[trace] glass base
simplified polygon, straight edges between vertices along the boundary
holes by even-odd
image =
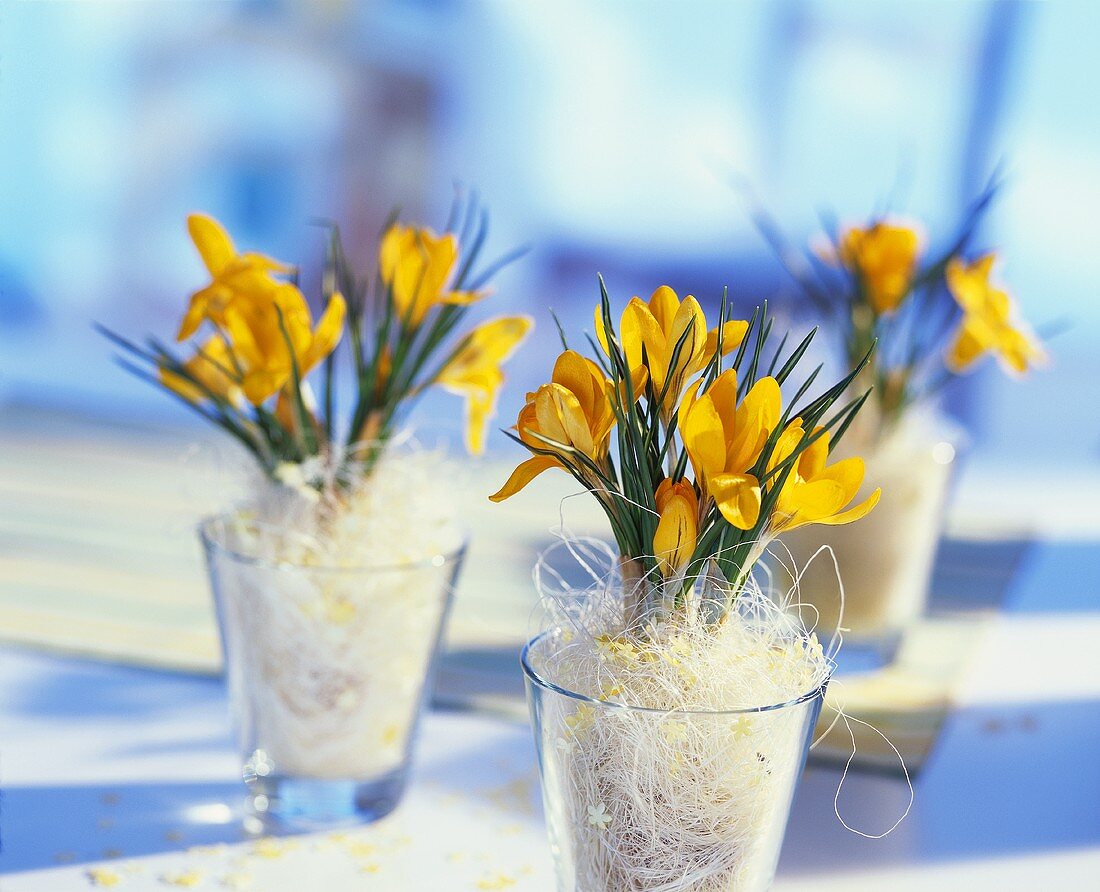
[[[255,778],[247,782],[249,792],[246,808],[245,827],[249,832],[263,834],[314,831],[375,821],[390,813],[400,802],[406,782],[406,771],[398,770],[371,780],[314,779],[273,775]]]

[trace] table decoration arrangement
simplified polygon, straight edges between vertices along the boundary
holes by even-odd
[[[535,580],[547,609],[547,623],[523,650],[522,663],[538,753],[547,823],[560,892],[609,890],[758,890],[772,882],[790,806],[833,666],[835,639],[823,648],[797,586],[775,592],[757,563],[776,535],[809,524],[847,524],[867,514],[879,500],[879,491],[853,505],[865,473],[860,457],[830,463],[829,456],[867,400],[867,393],[839,404],[870,358],[866,356],[848,375],[810,397],[819,369],[800,381],[794,376],[815,334],[788,349],[786,337],[773,344],[773,322],[765,303],[747,321],[733,320],[724,296],[716,328],[709,328],[701,304],[662,285],[647,302],[635,297],[626,305],[616,328],[603,279],[589,358],[563,344],[549,383],[529,394],[511,437],[531,453],[491,499],[506,500],[548,469],[566,470],[602,505],[616,544],[567,537],[536,565]]]
[[[872,388],[871,396],[848,435],[841,454],[859,454],[867,460],[866,491],[881,486],[884,495],[874,517],[857,530],[836,528],[823,537],[795,530],[782,538],[798,567],[826,541],[837,556],[844,584],[842,615],[840,593],[830,571],[820,563],[809,569],[805,589],[826,628],[843,626],[848,644],[885,660],[895,652],[902,632],[925,611],[934,556],[941,536],[947,496],[962,437],[937,405],[942,389],[955,378],[976,368],[982,359],[992,354],[1007,373],[1018,377],[1046,361],[1043,347],[1019,314],[1012,298],[999,282],[997,253],[971,251],[975,233],[998,189],[992,182],[975,202],[945,249],[929,254],[921,225],[895,215],[879,215],[861,224],[839,225],[826,221],[826,238],[799,252],[784,241],[776,225],[761,214],[757,219],[783,264],[830,325],[846,368],[856,368],[873,342],[878,346],[853,383],[856,389]]]
[[[401,799],[425,691],[466,544],[454,503],[441,495],[439,483],[449,472],[444,452],[417,447],[400,429],[408,410],[427,389],[438,386],[466,397],[466,446],[479,453],[504,378],[501,367],[532,327],[527,316],[502,316],[468,329],[463,323],[470,305],[486,297],[489,278],[515,255],[476,269],[487,231],[487,214],[473,201],[458,197],[443,233],[391,220],[381,238],[375,275],[359,275],[351,268],[337,227],[329,226],[321,289],[324,310],[315,325],[295,268],[259,253],[239,253],[221,224],[202,214],[189,217],[188,228],[211,280],[192,295],[176,339],[192,343],[187,357],[153,337],[140,345],[105,331],[123,351],[122,366],[164,390],[239,441],[253,460],[246,500],[199,527],[214,597],[250,809],[261,825],[313,826],[382,816]],[[350,377],[346,396],[337,390]]]

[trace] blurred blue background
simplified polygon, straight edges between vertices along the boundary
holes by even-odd
[[[112,366],[109,347],[89,327],[95,319],[131,335],[173,333],[186,297],[204,275],[183,228],[186,213],[200,208],[223,220],[241,246],[302,263],[315,276],[321,238],[310,218],[338,219],[361,265],[369,262],[378,229],[391,207],[442,224],[456,179],[476,187],[493,212],[492,253],[530,242],[534,251],[497,280],[498,298],[477,312],[499,312],[502,304],[536,314],[542,336],[520,355],[502,403],[501,425],[509,423],[525,389],[542,380],[556,346],[548,305],[576,329],[589,325],[598,269],[620,299],[665,283],[713,302],[727,283],[741,308],[774,298],[798,326],[812,322],[752,225],[733,178],[743,178],[796,239],[811,238],[820,209],[858,220],[889,203],[945,240],[994,167],[1003,162],[1008,181],[979,238],[1005,252],[1003,275],[1033,325],[1065,329],[1049,344],[1055,363],[1021,384],[1006,380],[991,363],[959,382],[949,400],[973,434],[975,458],[1005,469],[1055,460],[1060,469],[1096,471],[1100,462],[1100,304],[1095,210],[1100,206],[1100,119],[1096,88],[1100,5],[1089,3],[632,2],[423,0],[1,4],[0,29],[0,401],[128,419],[190,423],[182,409]]]

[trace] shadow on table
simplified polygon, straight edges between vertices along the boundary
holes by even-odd
[[[11,786],[0,789],[0,874],[97,861],[183,851],[195,846],[238,843],[253,838],[243,827],[245,788],[239,781]],[[539,790],[531,738],[527,729],[503,723],[497,731],[478,738],[476,745],[421,746],[420,757],[416,759],[411,787],[457,800],[475,816],[490,813],[517,823],[539,818]]]
[[[35,719],[58,718],[68,722],[84,719],[124,716],[130,719],[154,719],[162,713],[176,713],[183,709],[224,702],[224,687],[220,679],[198,677],[191,679],[185,688],[180,685],[178,676],[142,667],[125,666],[81,658],[49,655],[39,657],[49,661],[50,670],[46,684],[39,680],[32,686],[17,686],[5,691],[7,713]],[[22,653],[24,649],[12,647],[14,652]]]
[[[247,837],[242,827],[243,787],[239,782],[162,783],[67,786],[17,786],[4,788],[0,794],[0,874],[69,864],[184,850],[193,846],[240,842]]]
[[[1002,856],[1099,845],[1100,829],[1094,796],[1086,792],[1100,789],[1100,699],[977,707],[961,710],[949,719],[939,746],[915,786],[915,800],[910,815],[892,834],[881,840],[866,839],[844,828],[833,813],[833,802],[840,776],[839,771],[810,769],[804,777],[794,807],[779,867],[784,875],[812,874],[859,865],[868,869],[895,864]],[[839,811],[850,826],[870,834],[882,833],[902,814],[910,797],[905,782],[891,777],[849,773],[839,797]]]

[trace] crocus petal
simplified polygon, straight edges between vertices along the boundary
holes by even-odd
[[[1024,374],[1030,367],[1044,365],[1047,361],[1046,353],[1027,331],[1006,326],[999,338],[996,349],[1003,366],[1009,371],[1018,375]]]
[[[768,471],[770,472],[787,460],[801,441],[804,435],[801,419],[797,418],[788,423],[788,424],[778,438],[769,458],[768,465]]]
[[[681,304],[675,315],[665,346],[669,365],[668,376],[671,380],[665,394],[664,407],[666,414],[671,413],[678,401],[687,378],[704,368],[710,357],[705,351],[707,337],[705,316],[697,300],[689,295]],[[671,367],[676,354],[675,368]],[[680,347],[678,355],[676,349],[679,343]]]
[[[703,382],[701,378],[689,385],[682,398],[677,412],[677,417],[678,427],[682,432],[687,415],[698,398],[698,394]]]
[[[537,476],[548,469],[560,466],[560,461],[550,456],[535,456],[520,464],[514,471],[501,489],[489,497],[492,502],[501,502],[520,491]]]
[[[300,361],[300,374],[303,376],[334,350],[341,339],[346,313],[346,302],[341,294],[334,292],[313,334],[309,350]]]
[[[441,294],[440,302],[451,305],[468,305],[481,300],[490,294],[490,291],[487,289],[479,291],[448,291]]]
[[[753,529],[759,519],[762,497],[760,485],[756,477],[746,474],[720,474],[708,481],[708,491],[725,519],[736,528],[745,530]]]
[[[679,494],[674,494],[666,499],[655,534],[653,543],[654,553],[661,564],[663,572],[667,575],[687,563],[694,552],[697,539],[697,520],[695,507],[690,500]]]
[[[590,411],[594,406],[596,397],[595,386],[589,360],[576,351],[566,349],[555,362],[551,380],[571,392],[584,407]]]
[[[648,306],[636,297],[629,301],[621,316],[619,336],[629,368],[635,368],[643,364],[643,345],[645,349],[646,361],[655,389],[659,390],[663,387],[667,362],[664,335]]]
[[[813,439],[802,449],[797,461],[797,471],[802,478],[808,480],[819,477],[833,479],[825,472],[829,451],[830,433],[818,427],[813,433]],[[848,465],[842,462],[832,468],[851,469],[857,466],[859,475],[862,480],[863,463],[861,459],[847,459]]]
[[[211,289],[207,288],[196,292],[192,295],[187,309],[177,334],[177,341],[181,342],[191,337],[198,329],[207,315],[207,310],[209,303],[209,293]]]
[[[544,438],[564,446],[570,446],[571,443],[560,412],[560,400],[556,400],[554,394],[554,388],[565,389],[558,385],[552,383],[540,386],[535,396],[534,405],[535,424],[530,426],[531,430]],[[537,441],[542,449],[548,448],[548,444]],[[572,394],[566,391],[572,399],[576,399]]]
[[[432,307],[440,303],[467,303],[479,298],[482,293],[466,292],[444,292],[446,285],[451,276],[458,254],[457,240],[450,233],[439,237],[429,229],[411,227],[395,224],[384,234],[379,251],[379,273],[383,283],[390,289],[393,305],[402,324],[414,328],[418,327]]]
[[[723,327],[722,346],[722,354],[726,355],[739,347],[744,338],[748,328],[748,321],[731,320],[725,323]],[[716,328],[708,332],[704,355],[709,359],[718,349],[718,329]]]
[[[466,448],[471,455],[481,455],[484,451],[489,419],[494,414],[496,406],[496,400],[499,388],[485,389],[471,389],[466,396],[466,416],[465,439]]]
[[[280,390],[291,379],[291,371],[287,369],[279,369],[273,368],[246,373],[241,383],[241,387],[248,401],[254,405],[259,406]]]
[[[817,522],[836,513],[847,503],[851,496],[832,480],[819,479],[803,483],[796,483],[784,488],[779,501],[786,512],[798,517],[798,525]]]
[[[915,228],[878,221],[865,228],[850,227],[843,233],[839,247],[841,260],[847,268],[858,275],[867,300],[878,315],[893,313],[908,294],[920,250],[920,237]]]
[[[649,311],[661,331],[666,337],[671,333],[675,317],[680,307],[680,301],[675,291],[667,285],[661,285],[651,295],[648,304]]]
[[[701,481],[706,481],[712,476],[721,472],[725,469],[726,446],[722,420],[709,396],[705,395],[698,399],[687,413],[681,431],[681,436],[696,474]]]
[[[561,443],[573,446],[587,456],[594,457],[596,452],[594,439],[588,416],[583,407],[575,395],[564,387],[552,383],[549,389],[550,399],[558,420],[567,437]],[[540,412],[540,425],[543,418]]]
[[[822,468],[817,473],[818,479],[828,479],[836,483],[847,495],[846,502],[855,497],[862,485],[865,474],[865,467],[863,459],[859,457],[851,457]],[[812,445],[817,446],[825,441],[824,437]],[[824,451],[827,455],[827,447]]]
[[[950,370],[957,373],[967,370],[985,352],[986,346],[982,339],[978,338],[979,328],[968,321],[964,320],[957,331],[945,354],[945,362]]]
[[[187,219],[188,232],[205,266],[212,277],[217,277],[236,254],[231,238],[223,227],[211,217],[203,214],[191,214]]]
[[[161,383],[190,402],[200,402],[207,399],[212,394],[232,403],[237,402],[240,394],[236,374],[227,344],[220,335],[214,335],[203,344],[190,359],[184,363],[184,369],[189,378],[166,370],[161,366],[158,371]]]
[[[756,463],[762,449],[780,419],[782,397],[778,382],[770,376],[759,379],[751,388],[733,414],[735,419],[734,433],[728,445],[726,468],[732,471],[745,471]]]
[[[610,350],[604,323],[602,309],[602,305],[597,305],[594,312],[594,328],[597,339],[603,350],[606,355],[610,355]]]
[[[868,498],[858,505],[841,513],[831,515],[816,522],[826,525],[841,525],[850,523],[860,519],[870,512],[878,504],[881,494],[881,489],[877,488]]]
[[[489,368],[497,368],[508,359],[533,327],[533,320],[526,316],[496,318],[482,324],[467,334],[450,360],[437,376],[436,381],[443,384],[460,382],[468,376]]]

